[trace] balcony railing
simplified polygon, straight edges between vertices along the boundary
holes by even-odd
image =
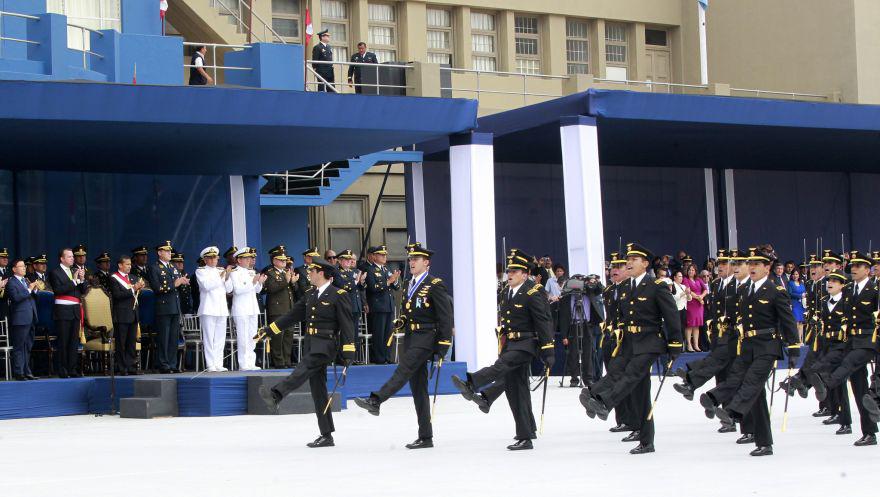
[[[450,86],[441,86],[441,92],[455,92],[470,93],[472,97],[479,100],[482,94],[509,95],[521,96],[523,105],[529,105],[529,97],[557,98],[563,96],[562,82],[570,78],[566,76],[561,76],[541,74],[530,74],[514,72],[490,71],[445,67],[440,67],[441,73],[449,73]],[[472,75],[472,87],[465,87],[457,86],[452,77],[452,74]],[[542,90],[549,85],[539,83],[543,83],[555,81],[558,83],[550,85],[551,91]],[[519,80],[514,84],[502,82],[502,78]],[[491,80],[487,86],[487,78]],[[495,86],[491,86],[494,81]]]
[[[397,90],[399,94],[405,94],[407,89],[413,89],[414,86],[402,85],[387,81],[391,77],[390,73],[397,71],[404,71],[403,79],[405,82],[405,71],[414,68],[409,64],[393,64],[389,63],[377,64],[336,61],[319,61],[309,60],[307,64],[307,75],[305,84],[306,90],[317,91],[321,85],[329,86],[330,91],[337,93],[352,93],[358,90],[373,89],[372,93],[382,93],[381,89]],[[348,70],[359,66],[363,79],[366,72],[370,73],[367,77],[375,83],[353,82],[347,83]],[[315,66],[331,66],[334,71],[334,83],[329,82],[315,71]],[[382,81],[384,75],[386,82]]]
[[[222,53],[250,49],[249,45],[238,45],[194,42],[183,42],[185,53],[187,47],[195,49],[201,46],[207,47],[211,58],[206,58],[205,63],[202,67],[205,71],[211,71],[214,86],[218,85],[218,80],[219,71],[250,71],[254,68],[246,67],[220,65],[218,59],[218,47]],[[183,68],[193,68],[197,66],[188,63],[184,63]],[[190,56],[190,54],[184,53],[184,57]]]
[[[12,12],[0,11],[0,57],[2,57],[2,46],[4,41],[36,45],[40,44],[38,41],[21,38],[19,38],[4,36],[3,31],[3,17],[5,16],[25,19],[39,22],[40,18],[36,16],[21,14]]]

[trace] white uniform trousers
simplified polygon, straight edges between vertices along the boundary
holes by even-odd
[[[255,349],[256,343],[253,337],[257,334],[258,322],[258,315],[233,316],[237,340],[237,352],[239,365],[239,369],[244,370],[256,370],[256,358]]]
[[[200,318],[205,357],[206,369],[211,370],[218,370],[223,367],[223,355],[225,344],[227,325],[227,316],[221,316],[201,315]]]

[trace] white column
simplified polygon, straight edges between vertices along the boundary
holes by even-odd
[[[497,342],[494,330],[497,324],[496,279],[494,260],[496,255],[495,224],[493,135],[485,133],[469,133],[450,137],[450,167],[453,269],[453,283],[456,359],[467,362],[470,371],[492,364],[497,357]]]
[[[604,238],[597,129],[595,118],[582,116],[561,117],[560,123],[567,241],[569,274],[597,274],[604,279]]]
[[[706,168],[704,171],[707,223],[709,247],[709,257],[716,257],[718,247],[716,218],[716,206],[713,170]]]
[[[745,249],[745,247],[738,247],[736,209],[734,183],[734,171],[730,169],[724,170],[725,178],[725,208],[727,215],[728,237],[728,246],[731,248]]]
[[[247,238],[244,189],[243,178],[239,175],[230,175],[230,202],[232,222],[233,245],[240,247],[247,246]]]
[[[415,237],[414,240],[422,242],[423,244],[427,243],[425,215],[425,202],[423,172],[423,163],[412,163],[410,167],[411,177],[411,197],[413,209],[413,225]]]
[[[708,7],[708,0],[697,0],[699,4],[698,7],[698,11],[700,55],[701,85],[707,85],[709,81],[708,74],[707,32],[706,27],[706,11]]]

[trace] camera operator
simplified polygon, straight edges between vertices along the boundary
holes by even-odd
[[[592,274],[588,276],[574,275],[568,280],[563,288],[559,303],[559,323],[563,338],[563,344],[567,347],[566,358],[567,367],[565,373],[571,376],[570,386],[575,387],[580,385],[580,376],[586,385],[590,385],[601,377],[602,366],[601,357],[597,344],[601,336],[599,325],[605,318],[605,311],[602,293],[604,288],[598,275]]]

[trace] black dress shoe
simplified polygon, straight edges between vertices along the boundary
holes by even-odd
[[[533,445],[530,439],[520,440],[511,445],[507,446],[507,449],[512,451],[525,450],[529,450],[533,449]]]
[[[607,420],[609,413],[608,409],[603,402],[596,398],[590,397],[588,400],[588,415],[590,410],[591,410],[603,421]]]
[[[335,446],[335,444],[332,435],[322,435],[312,442],[307,443],[307,447],[311,448],[330,447]]]
[[[735,432],[737,431],[735,423],[733,424],[728,424],[723,422],[722,421],[721,426],[718,430],[717,429],[718,433],[728,433]]]
[[[380,402],[372,396],[365,399],[358,397],[354,399],[356,405],[366,410],[371,414],[375,416],[379,416],[380,412]]]
[[[839,429],[834,433],[837,435],[847,435],[852,433],[851,425],[841,425]]]
[[[456,375],[452,375],[452,381],[454,385],[465,399],[466,400],[471,401],[476,393],[472,384],[468,381],[463,380]]]
[[[839,415],[835,414],[823,420],[822,423],[824,425],[840,424]]]
[[[872,434],[867,434],[858,439],[854,444],[854,446],[868,446],[877,445],[876,435]]]
[[[734,423],[732,416],[723,408],[716,408],[715,413],[718,417],[721,422],[726,424],[730,424]]]
[[[823,401],[827,398],[828,390],[824,382],[820,376],[812,372],[809,376],[809,380],[813,386],[815,390],[815,396],[818,401]]]
[[[707,418],[712,419],[715,417],[717,408],[713,400],[709,395],[704,393],[700,397],[700,405],[704,408],[704,412]]]
[[[14,377],[13,377],[15,381],[26,381],[26,377],[23,375],[14,375]]]
[[[172,371],[169,369],[160,369],[159,372],[159,374],[170,374]]]
[[[809,387],[805,384],[801,378],[797,376],[793,376],[789,385],[789,394],[793,396],[793,391],[796,391],[800,397],[804,398],[808,398],[808,393]]]
[[[632,428],[624,424],[619,424],[609,429],[609,431],[613,433],[630,431],[634,431]]]
[[[585,409],[587,414],[590,418],[595,418],[596,414],[595,410],[592,409],[589,404],[589,400],[591,396],[589,388],[583,388],[579,396],[579,400],[582,405]]]
[[[673,389],[683,395],[686,400],[692,401],[694,397],[694,388],[688,383],[677,383],[673,385]]]
[[[822,407],[824,408],[820,408],[817,412],[812,413],[812,417],[823,417],[830,416],[833,414],[827,409],[829,408]]]
[[[40,379],[32,374],[26,374],[25,376],[26,380],[35,380]]]
[[[766,456],[773,455],[773,451],[772,446],[760,446],[750,452],[750,456]]]
[[[573,377],[570,379],[569,386],[572,387],[577,387],[580,385],[580,381],[578,377]]]
[[[431,448],[434,446],[433,443],[432,438],[419,438],[413,442],[404,446],[408,449],[416,449]]]
[[[745,434],[744,434],[736,440],[737,445],[738,444],[750,444],[755,443],[755,439],[753,434],[747,433]]]
[[[69,378],[69,375],[67,373],[61,372],[63,373],[59,373],[58,376],[59,378],[64,379]]]
[[[71,378],[82,378],[83,376],[83,374],[78,372],[74,372],[69,375]]]
[[[473,396],[473,402],[477,404],[480,411],[484,413],[489,413],[491,407],[487,399],[483,393],[478,393]]]
[[[276,394],[275,390],[271,390],[264,385],[260,385],[258,392],[261,398],[264,402],[267,408],[271,414],[278,414],[278,406],[281,400],[280,395]]]
[[[880,422],[880,405],[878,405],[877,399],[869,394],[865,394],[862,399],[862,403],[871,421],[874,423]]]
[[[636,430],[637,431],[633,431],[628,435],[622,439],[620,440],[623,442],[632,442],[639,441],[640,433],[640,431]]]
[[[638,446],[630,450],[629,453],[635,455],[650,453],[656,452],[652,443],[645,444],[641,443]]]
[[[685,382],[687,382],[687,373],[686,369],[682,368],[679,368],[675,370],[674,374],[680,378]]]
[[[143,372],[136,369],[130,369],[128,372],[129,375],[142,375],[143,373]]]

